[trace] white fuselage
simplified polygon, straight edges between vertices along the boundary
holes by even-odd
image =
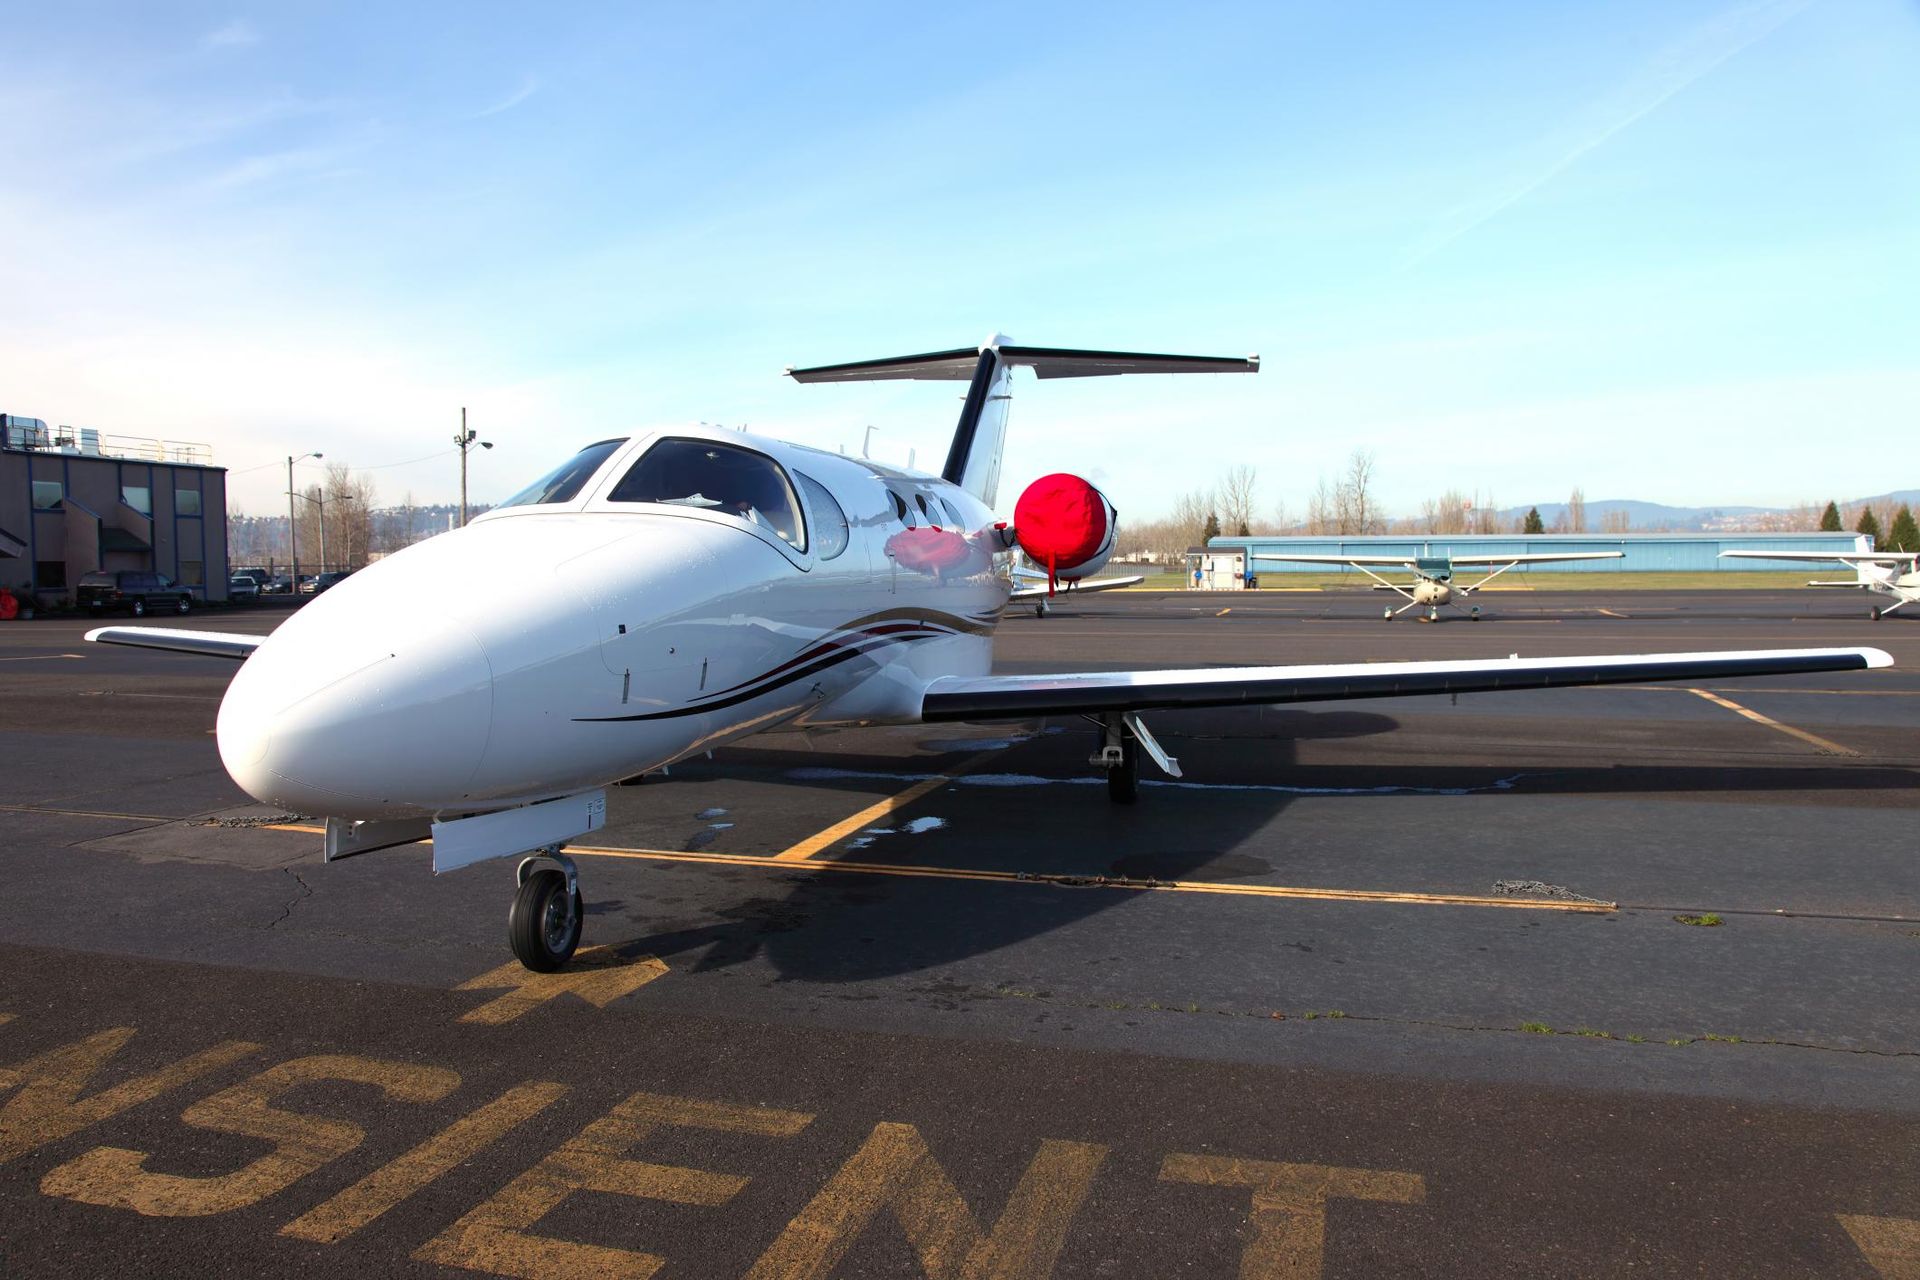
[[[290,616],[242,665],[221,706],[217,733],[223,761],[237,783],[259,800],[307,814],[353,819],[458,815],[518,805],[611,784],[767,728],[902,722],[917,717],[922,689],[937,676],[987,674],[992,632],[1010,591],[1010,555],[986,505],[949,483],[742,433],[695,428],[648,433],[621,444],[570,501],[506,507],[368,566]],[[701,442],[771,458],[791,480],[806,522],[798,538],[723,508],[610,499],[617,482],[660,441]],[[830,492],[846,521],[824,504],[801,476]]]

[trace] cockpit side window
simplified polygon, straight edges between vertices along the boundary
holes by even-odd
[[[779,465],[763,454],[717,442],[687,439],[665,439],[652,446],[624,475],[609,495],[609,501],[620,503],[657,503],[695,508],[728,515],[771,532],[799,552],[806,549],[805,529],[791,485]]]
[[[937,500],[951,522],[949,527],[957,531],[966,532],[966,523],[958,513],[954,506],[943,497],[938,497]]]
[[[624,437],[591,443],[558,467],[498,505],[504,507],[566,503],[576,497],[586,483],[618,448],[627,442]]]
[[[850,528],[845,512],[830,490],[807,474],[795,471],[795,475],[805,496],[810,515],[809,526],[813,534],[816,555],[823,561],[834,559],[846,551],[850,542]]]
[[[909,529],[917,527],[912,509],[899,492],[889,487],[887,492],[895,511],[896,518]]]

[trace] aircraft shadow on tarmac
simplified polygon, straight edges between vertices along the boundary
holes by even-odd
[[[646,931],[615,944],[621,953],[654,955],[701,973],[760,960],[786,981],[833,984],[902,976],[1012,947],[1138,900],[1136,895],[1091,883],[1103,878],[1232,882],[1288,873],[1285,845],[1266,840],[1255,857],[1244,846],[1304,796],[1344,795],[1357,805],[1391,804],[1397,795],[1481,795],[1503,799],[1530,795],[1908,791],[1920,789],[1920,771],[1894,768],[1677,766],[1526,767],[1472,766],[1300,767],[1293,742],[1383,733],[1397,726],[1392,718],[1347,710],[1321,713],[1289,709],[1267,713],[1258,731],[1235,717],[1184,716],[1164,736],[1199,787],[1157,786],[1146,776],[1138,805],[1112,806],[1085,764],[1091,733],[1071,732],[1032,739],[1012,751],[1003,766],[1024,783],[964,783],[915,807],[958,816],[949,830],[818,856],[870,863],[1068,876],[1085,880],[1085,886],[982,882],[904,876],[795,873],[776,894],[764,892],[765,870],[730,872],[741,897],[692,923],[672,902],[590,904],[600,938],[637,925]],[[873,796],[872,770],[927,773],[950,766],[958,755],[922,758],[903,769],[900,757],[837,756],[835,776],[812,783]],[[784,774],[820,765],[820,754],[759,746],[729,751],[717,773],[743,769]],[[662,876],[693,873],[682,864],[660,863]]]

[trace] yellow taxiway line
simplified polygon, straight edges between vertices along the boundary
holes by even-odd
[[[1583,913],[1609,913],[1617,910],[1618,903],[1492,896],[1157,880],[846,861],[828,860],[799,863],[804,870],[1040,885],[1313,900],[1554,910]],[[567,851],[574,855],[741,866],[776,866],[790,871],[797,865],[764,856],[716,854],[572,846]]]
[[[1000,754],[1008,748],[997,747],[971,757],[938,776],[924,780],[870,806],[802,840],[773,856],[774,861],[784,863],[804,862],[831,845],[884,818]]]
[[[1043,886],[1205,894],[1305,900],[1546,910],[1605,915],[1618,910],[1618,903],[1473,895],[1123,878],[1081,875],[832,860],[780,861],[778,857],[568,845],[568,855],[814,872],[836,872]],[[260,829],[322,834],[325,829],[305,824],[277,824]]]
[[[1687,691],[1752,721],[1806,742],[1824,753],[1845,756],[1858,756],[1858,752],[1805,730],[1780,722],[1706,689],[1691,686]]]

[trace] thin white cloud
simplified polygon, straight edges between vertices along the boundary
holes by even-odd
[[[244,47],[257,44],[261,38],[257,29],[249,22],[243,19],[235,19],[205,34],[200,41],[202,48],[209,49]]]
[[[1555,158],[1537,170],[1517,175],[1505,188],[1457,211],[1450,225],[1442,227],[1410,253],[1404,265],[1410,267],[1422,263],[1532,195],[1595,150],[1641,120],[1809,7],[1814,0],[1760,0],[1726,9],[1658,52],[1635,77],[1593,106],[1587,114],[1593,123]]]
[[[475,113],[469,119],[479,119],[503,113],[516,107],[530,98],[539,91],[541,85],[536,77],[529,75],[515,91],[499,101]]]

